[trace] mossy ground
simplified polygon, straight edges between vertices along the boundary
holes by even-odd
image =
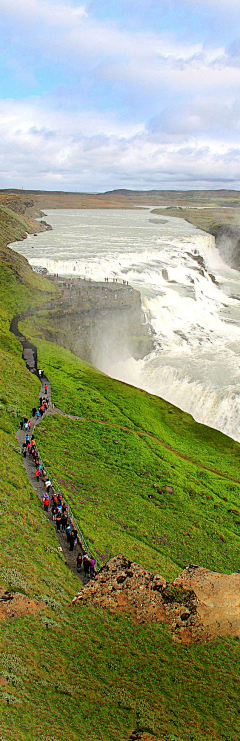
[[[28,414],[37,398],[40,383],[25,368],[18,342],[8,331],[12,314],[44,299],[44,283],[20,283],[10,264],[3,266],[4,286],[10,280],[11,292],[3,290],[1,311],[2,349],[0,361],[1,393],[1,539],[0,543],[1,585],[38,598],[45,606],[39,614],[1,622],[0,675],[0,725],[2,741],[126,741],[133,729],[153,733],[169,741],[238,741],[237,714],[238,691],[237,678],[237,640],[218,640],[211,644],[185,647],[173,642],[165,625],[136,625],[130,615],[113,615],[86,605],[81,608],[71,606],[71,600],[79,587],[79,581],[69,570],[57,548],[57,539],[28,481],[15,437],[20,412]],[[63,471],[65,491],[85,528],[87,537],[93,534],[94,544],[102,553],[107,541],[113,551],[122,549],[139,556],[140,562],[153,566],[159,562],[164,573],[175,574],[191,554],[182,539],[186,521],[199,559],[204,558],[204,565],[211,567],[211,558],[221,570],[232,570],[236,540],[234,517],[227,514],[228,503],[236,506],[237,485],[182,460],[145,434],[150,431],[189,456],[237,476],[237,445],[217,433],[203,428],[198,447],[197,427],[190,418],[177,411],[172,425],[174,408],[125,385],[112,381],[59,348],[41,344],[40,360],[51,378],[54,402],[67,411],[94,419],[93,424],[59,417],[44,419],[38,435],[39,443],[52,473],[60,479]],[[148,497],[148,491],[155,494],[152,484],[173,484],[175,495],[165,496],[159,509]],[[99,425],[100,419],[143,431],[143,436]],[[212,557],[206,553],[197,529],[193,531],[193,518],[200,527],[201,535],[211,541]],[[170,546],[153,540],[159,529],[167,534]],[[219,503],[220,522],[216,521],[212,504]],[[94,485],[98,487],[97,498],[101,500],[100,507],[95,507]],[[81,509],[79,493],[83,489],[86,502]],[[205,494],[210,490],[214,500],[207,500]],[[225,537],[225,542],[219,540],[220,531]]]

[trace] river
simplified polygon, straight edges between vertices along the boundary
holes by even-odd
[[[45,267],[51,272],[66,275],[76,275],[97,280],[111,279],[128,280],[129,284],[141,291],[143,307],[155,333],[155,347],[153,352],[142,360],[111,358],[106,361],[99,348],[96,365],[109,375],[137,386],[162,397],[188,412],[198,421],[213,427],[240,441],[240,378],[239,359],[240,337],[240,274],[225,264],[217,251],[214,238],[181,219],[154,216],[149,208],[135,210],[47,210],[47,220],[53,227],[53,231],[44,232],[35,237],[31,235],[23,242],[10,245],[26,257],[32,265]]]

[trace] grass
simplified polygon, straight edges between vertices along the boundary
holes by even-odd
[[[79,587],[79,580],[70,572],[57,548],[58,541],[27,478],[15,435],[20,414],[28,413],[38,396],[39,381],[27,371],[21,357],[21,346],[9,332],[9,323],[14,313],[36,303],[45,305],[47,285],[35,275],[21,261],[17,263],[5,247],[5,261],[2,265],[1,336],[0,372],[1,384],[0,434],[1,448],[0,546],[1,586],[39,599],[44,606],[39,613],[1,622],[0,667],[0,724],[2,741],[58,741],[69,738],[73,741],[126,741],[134,729],[151,733],[166,741],[238,741],[237,712],[238,693],[237,674],[238,641],[230,639],[189,647],[174,643],[164,625],[136,625],[129,613],[116,615],[90,606],[72,607],[71,600]],[[196,425],[188,416],[155,398],[107,378],[62,349],[39,341],[40,360],[51,378],[54,399],[65,411],[93,418],[93,422],[70,421],[60,416],[44,419],[38,433],[39,445],[55,477],[64,478],[64,490],[95,548],[103,555],[107,544],[112,550],[138,554],[141,562],[153,567],[159,563],[164,574],[175,574],[196,547],[198,558],[206,557],[203,544],[211,539],[212,560],[227,571],[232,568],[236,538],[235,516],[226,512],[230,504],[236,506],[237,485],[185,461],[146,434],[148,430],[179,450],[217,467],[228,475],[237,472],[237,445],[223,436]],[[161,497],[152,485],[173,484],[174,493]],[[190,527],[191,547],[185,546],[182,539],[185,526]],[[101,421],[129,427],[133,433],[101,425]],[[155,534],[165,534],[170,545],[154,540]],[[148,500],[149,492],[156,494],[156,500]],[[214,515],[213,503],[221,505]],[[219,540],[220,531],[225,537],[225,542]],[[214,500],[206,500],[209,490]],[[204,564],[212,564],[209,555]]]
[[[65,607],[63,615],[54,614],[54,624],[46,628],[37,617],[29,621],[21,620],[17,636],[10,623],[5,630],[5,649],[0,666],[14,670],[21,683],[8,683],[8,693],[19,700],[8,708],[5,700],[2,704],[1,732],[5,738],[24,740],[40,739],[57,740],[69,737],[69,727],[71,727],[71,741],[126,741],[133,729],[144,730],[168,741],[213,741],[218,739],[237,741],[237,643],[231,640],[208,646],[200,645],[188,648],[173,643],[166,628],[160,625],[136,626],[129,615],[114,615],[89,607],[81,607],[81,613]],[[14,640],[14,668],[7,653]],[[214,703],[214,716],[210,704]]]
[[[51,476],[58,483],[75,514],[86,539],[100,562],[120,551],[148,568],[160,571],[168,580],[177,575],[190,561],[210,569],[228,572],[235,571],[239,564],[238,545],[239,520],[238,507],[240,484],[226,477],[239,473],[238,460],[239,445],[220,433],[198,424],[188,415],[158,398],[109,378],[61,348],[38,340],[39,360],[50,378],[54,403],[66,413],[82,416],[81,420],[68,419],[59,415],[46,419],[37,432],[38,445]],[[208,465],[224,475],[205,470],[201,465]],[[173,488],[173,492],[165,490],[165,486]],[[178,457],[178,452],[189,459]],[[173,449],[165,448],[169,444]]]
[[[50,375],[55,404],[69,414],[85,416],[111,423],[124,424],[130,428],[149,433],[158,438],[182,455],[205,466],[234,478],[240,481],[239,464],[239,444],[223,434],[197,422],[189,415],[160,398],[126,384],[111,379],[63,348],[51,343],[44,342],[38,326],[32,319],[19,325],[29,337],[35,338],[39,349],[39,357]]]

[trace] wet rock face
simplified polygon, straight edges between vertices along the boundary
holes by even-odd
[[[240,269],[240,224],[236,225],[225,224],[217,225],[217,224],[211,226],[209,230],[210,233],[215,235],[216,239],[216,245],[220,253],[224,260],[228,264],[232,267],[238,270]]]
[[[108,609],[112,612],[131,611],[136,621],[142,624],[152,622],[166,622],[169,626],[173,639],[186,643],[211,640],[218,636],[240,636],[240,575],[236,574],[229,575],[219,574],[190,564],[173,583],[167,583],[162,576],[148,572],[136,563],[132,562],[120,554],[108,562],[99,572],[93,582],[84,587],[74,599],[73,604],[80,604],[87,601],[96,606]]]

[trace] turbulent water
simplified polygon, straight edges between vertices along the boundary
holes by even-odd
[[[196,420],[218,429],[240,442],[240,380],[239,359],[240,337],[240,274],[226,265],[219,256],[213,238],[181,219],[153,216],[148,209],[134,210],[85,210],[47,211],[47,217],[54,231],[28,237],[26,241],[12,246],[27,257],[33,266],[44,266],[51,272],[67,275],[77,275],[98,280],[110,279],[126,280],[141,291],[143,304],[148,318],[155,332],[155,351],[138,362],[132,358],[123,362],[116,357],[106,363],[99,350],[97,366],[112,376],[136,385],[160,396],[192,414]]]

